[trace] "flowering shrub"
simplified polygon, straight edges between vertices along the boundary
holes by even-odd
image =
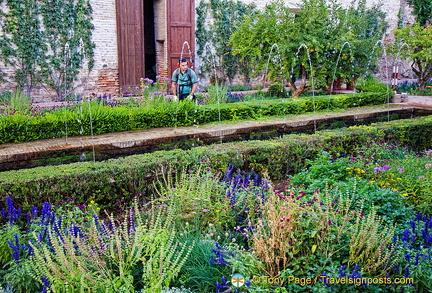
[[[323,152],[315,161],[309,161],[310,167],[291,177],[289,182],[270,182],[266,172],[244,172],[229,165],[222,172],[202,161],[174,175],[167,175],[155,184],[157,191],[154,198],[145,202],[137,201],[115,220],[111,215],[103,218],[94,202],[75,208],[66,201],[61,207],[45,203],[39,208],[33,207],[27,213],[17,208],[12,198],[7,198],[5,208],[0,211],[2,226],[0,230],[0,264],[4,269],[0,276],[0,287],[8,284],[17,292],[46,292],[72,286],[77,289],[100,288],[116,291],[160,292],[181,289],[192,292],[342,292],[349,290],[355,292],[427,292],[431,290],[432,217],[423,213],[414,213],[414,207],[420,209],[425,197],[419,197],[418,204],[402,194],[407,192],[409,178],[397,180],[409,172],[419,180],[429,179],[431,149],[421,155],[387,143],[374,146],[378,151],[362,150],[357,154],[335,157]],[[242,274],[245,284],[239,289],[229,281],[234,274]],[[319,281],[302,284],[288,281],[293,276]],[[283,278],[286,283],[266,282],[256,276]],[[386,282],[401,277],[414,278],[409,283],[399,284]],[[342,278],[357,286],[333,282],[338,278]],[[383,283],[369,283],[362,281],[379,277]]]

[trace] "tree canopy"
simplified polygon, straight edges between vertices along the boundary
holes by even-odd
[[[393,51],[399,51],[402,57],[408,59],[412,60],[411,68],[418,78],[418,87],[422,89],[429,78],[432,78],[432,26],[421,26],[418,22],[413,25],[404,27],[404,28],[395,30],[396,44],[397,48]]]
[[[387,26],[384,20],[385,15],[378,7],[366,8],[364,0],[354,1],[351,7],[345,9],[334,1],[316,0],[304,0],[297,10],[288,7],[281,1],[275,1],[266,6],[264,10],[259,13],[244,20],[230,38],[230,42],[234,54],[252,59],[251,64],[255,64],[256,72],[265,72],[271,81],[286,81],[292,92],[292,96],[296,97],[313,87],[328,87],[336,77],[352,80],[364,74],[376,61],[381,52],[377,46],[377,42],[381,39]]]

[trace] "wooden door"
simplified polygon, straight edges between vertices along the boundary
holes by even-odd
[[[144,33],[144,15],[143,0],[116,0],[117,18],[117,30],[118,52],[118,65],[120,86],[123,93],[131,92],[135,92],[137,87],[140,85],[140,79],[144,77],[145,71]]]
[[[168,68],[170,76],[177,67],[178,61],[181,56],[184,57],[189,61],[194,60],[195,34],[194,28],[195,14],[195,9],[194,0],[168,0],[168,58],[169,61]],[[193,63],[188,65],[193,69]]]

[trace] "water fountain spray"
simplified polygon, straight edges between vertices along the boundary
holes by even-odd
[[[335,69],[333,73],[332,80],[330,87],[330,93],[332,93],[333,87],[333,85],[337,69],[338,64],[341,57],[341,55],[343,51],[344,46],[347,45],[351,50],[350,43],[346,41],[347,42],[344,42],[339,52],[338,57],[336,61]]]
[[[273,51],[276,47],[278,54],[273,54],[272,62],[273,64],[277,63],[274,61],[279,61],[279,65],[282,66],[282,61],[280,55],[280,51],[279,47],[277,43],[274,43],[271,47],[271,48],[267,62],[265,75],[264,73],[263,78],[263,87],[265,87],[265,78],[268,73],[270,60],[272,56]]]
[[[216,63],[215,54],[213,54],[211,45],[209,44],[211,43],[207,43],[205,47],[205,50],[211,53],[209,54],[213,57],[210,62],[212,63],[212,67],[215,78],[215,83],[218,109],[218,114],[219,124],[221,124],[221,117],[220,102],[220,98],[218,80],[217,76]],[[220,132],[220,141],[222,144],[222,132]]]
[[[330,85],[330,95],[332,94],[333,92],[333,86],[334,82],[338,64],[340,59],[345,45],[349,45],[347,46],[349,47],[351,51],[351,47],[350,44],[348,41],[344,42],[339,52],[335,67],[332,78],[332,81]],[[330,104],[330,96],[329,97],[327,105],[327,108],[329,108]]]
[[[317,128],[316,123],[316,110],[315,95],[314,80],[313,75],[313,71],[312,64],[309,52],[309,49],[307,45],[303,43],[299,46],[299,47],[295,55],[295,58],[294,58],[291,70],[290,80],[292,80],[292,79],[294,72],[294,68],[295,62],[297,59],[301,49],[304,48],[306,51],[308,58],[310,68],[311,76],[311,85],[312,97],[314,113],[313,115],[314,119],[314,131],[315,133]]]
[[[180,59],[184,58],[183,57],[185,45],[187,45],[188,50],[189,54],[189,58],[190,68],[193,69],[194,60],[193,57],[193,52],[192,54],[191,49],[188,41],[185,41],[182,45],[181,53],[180,55]]]

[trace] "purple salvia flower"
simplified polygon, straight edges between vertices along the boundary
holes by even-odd
[[[44,276],[41,279],[43,286],[44,286],[42,292],[48,292],[48,291],[50,287],[50,283],[48,278]]]
[[[20,260],[20,247],[18,235],[19,234],[15,233],[14,238],[15,242],[11,240],[8,241],[9,246],[12,250],[12,258],[15,260],[16,264],[19,264]]]
[[[5,217],[8,220],[10,224],[13,224],[18,221],[21,215],[21,210],[20,208],[16,209],[10,196],[8,196],[6,200],[7,211],[6,209],[5,214],[4,218]]]
[[[415,231],[416,225],[414,221],[410,221],[410,225],[412,229],[413,233],[415,233]]]

